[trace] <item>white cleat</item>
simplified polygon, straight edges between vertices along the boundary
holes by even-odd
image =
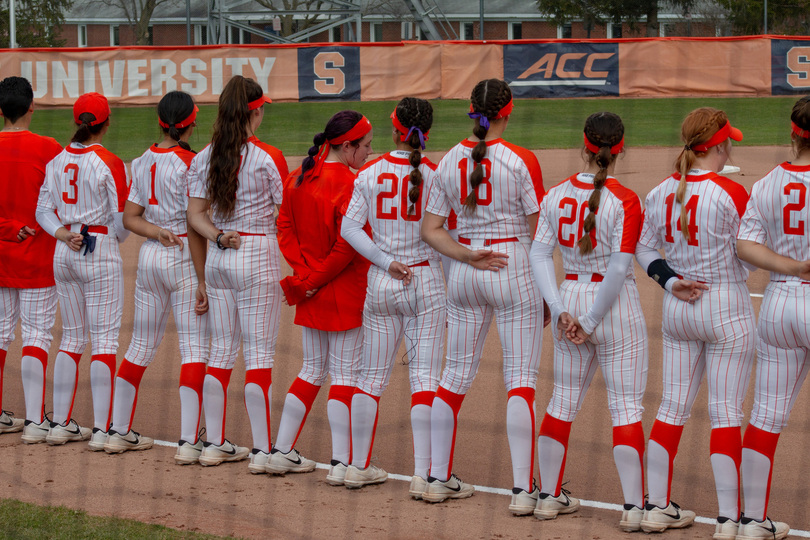
[[[271,451],[266,466],[266,472],[272,474],[279,475],[283,475],[287,473],[305,473],[313,471],[316,466],[315,462],[304,457],[296,450],[292,449],[286,454],[274,448]]]
[[[326,477],[326,482],[331,485],[336,486],[340,486],[344,485],[345,477],[347,470],[347,466],[341,462],[333,459],[331,462],[331,466],[328,474]]]
[[[684,528],[689,526],[694,522],[695,516],[694,512],[687,510],[682,510],[675,502],[670,502],[668,506],[663,508],[647,503],[645,507],[644,515],[641,522],[641,528],[645,533],[656,532],[661,532],[667,529]]]
[[[201,438],[194,444],[184,440],[179,440],[177,451],[174,457],[175,463],[179,465],[189,465],[198,463],[203,447],[203,442]]]
[[[475,491],[472,485],[467,484],[463,482],[455,475],[451,474],[447,481],[441,481],[436,478],[429,476],[427,480],[427,485],[425,491],[422,496],[422,500],[432,503],[438,503],[448,499],[459,499],[471,497]]]
[[[352,465],[348,465],[344,479],[344,484],[347,488],[352,489],[360,488],[367,485],[377,484],[385,482],[388,477],[387,472],[378,467],[371,465],[364,469],[361,469]]]
[[[26,444],[35,444],[45,442],[50,429],[50,421],[46,418],[40,423],[36,423],[30,420],[25,420],[25,424],[21,438],[22,442]]]
[[[641,530],[641,523],[644,514],[644,510],[637,506],[630,504],[624,504],[622,515],[620,522],[620,529],[625,532],[635,532]]]
[[[250,462],[248,466],[249,472],[253,474],[265,474],[267,471],[266,466],[270,456],[270,453],[259,450],[255,448],[251,450],[250,457]]]
[[[409,496],[416,500],[421,500],[423,493],[427,486],[427,481],[420,476],[414,475],[411,480],[409,487]]]
[[[92,430],[92,435],[89,441],[88,446],[91,451],[105,451],[105,446],[109,436],[109,433],[104,431],[99,428],[94,427]]]
[[[231,462],[245,460],[250,452],[250,449],[238,446],[225,439],[221,445],[216,445],[205,441],[203,449],[199,458],[199,463],[204,466],[216,466],[224,462]]]
[[[24,419],[14,418],[13,413],[3,410],[0,413],[0,433],[10,433],[22,431],[24,427]]]
[[[761,539],[782,540],[788,536],[790,529],[787,523],[781,522],[775,522],[766,517],[763,521],[758,521],[742,516],[737,532],[736,540],[757,540]]]
[[[92,432],[91,428],[81,427],[72,419],[64,424],[58,424],[54,422],[50,422],[49,434],[46,437],[46,442],[50,445],[61,445],[68,442],[88,440],[91,436]]]
[[[103,448],[105,452],[113,454],[120,453],[127,451],[131,451],[146,450],[152,448],[154,441],[152,438],[143,436],[131,429],[127,434],[122,435],[111,429]]]
[[[539,496],[539,489],[535,484],[532,491],[530,492],[520,488],[513,488],[512,491],[511,502],[509,506],[510,512],[514,515],[520,516],[531,515],[535,510]]]
[[[579,500],[569,496],[569,492],[562,488],[560,494],[556,497],[549,494],[540,493],[536,507],[533,513],[536,518],[542,520],[554,519],[560,514],[567,514],[575,512],[579,509],[580,505]]]

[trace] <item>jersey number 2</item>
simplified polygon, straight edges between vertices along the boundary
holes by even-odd
[[[414,213],[409,216],[408,211],[410,201],[408,196],[410,176],[406,176],[400,179],[394,173],[383,173],[378,176],[377,181],[377,185],[384,185],[386,181],[390,181],[391,185],[390,189],[381,192],[377,195],[376,204],[377,219],[397,220],[397,209],[396,198],[399,193],[399,212],[403,220],[408,221],[419,221],[422,215],[421,200],[422,190],[420,184],[420,194],[419,198],[415,204]]]
[[[78,184],[77,186],[79,169],[77,164],[71,163],[66,166],[64,170],[68,184],[67,188],[62,194],[62,200],[67,204],[72,205],[77,203],[78,199]]]
[[[698,227],[696,221],[696,216],[699,199],[699,195],[692,195],[686,203],[685,207],[687,214],[689,237],[688,246],[698,246]],[[675,241],[673,236],[672,225],[673,210],[675,199],[675,194],[671,193],[665,198],[666,214],[666,224],[665,241],[669,243],[674,243]],[[680,217],[678,217],[676,227],[679,232],[682,230]]]
[[[558,241],[561,246],[573,248],[575,244],[583,235],[584,220],[587,215],[588,207],[588,201],[583,201],[580,206],[575,198],[566,197],[560,200],[559,207],[561,211],[558,229]],[[572,233],[563,236],[563,227],[576,224],[576,234]],[[589,232],[594,249],[597,245],[595,231]]]
[[[783,192],[785,196],[790,197],[792,192],[798,192],[798,201],[786,204],[783,210],[783,220],[784,234],[789,235],[804,235],[805,231],[805,221],[801,219],[797,219],[795,226],[791,225],[791,212],[802,212],[806,204],[806,185],[799,183],[788,183],[784,188]]]

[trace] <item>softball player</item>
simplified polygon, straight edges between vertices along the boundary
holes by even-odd
[[[293,448],[319,390],[329,374],[331,383],[327,404],[327,411],[332,437],[332,460],[327,482],[333,485],[343,485],[347,467],[352,459],[351,444],[350,407],[361,359],[362,334],[362,314],[369,264],[340,235],[340,224],[351,197],[355,174],[351,169],[359,169],[371,152],[372,128],[367,118],[355,111],[340,111],[330,119],[323,132],[316,135],[302,166],[289,177],[278,221],[281,252],[295,273],[281,281],[287,303],[296,306],[295,323],[303,327],[303,366],[286,397],[275,446],[266,470],[271,473],[308,472],[314,469],[316,463],[303,457]]]
[[[2,242],[3,257],[0,261],[0,405],[2,405],[3,371],[7,350],[13,340],[17,321],[21,319],[22,343],[21,370],[26,409],[25,420],[15,418],[5,410],[0,413],[0,433],[23,431],[22,440],[26,443],[44,442],[50,425],[44,414],[45,377],[56,309],[56,291],[53,273],[53,256],[56,240],[48,234],[37,234],[35,213],[38,194],[44,180],[46,164],[63,149],[54,139],[30,133],[29,128],[33,113],[33,91],[29,81],[21,77],[8,77],[0,82],[0,106],[4,123],[0,138],[0,214],[4,219]]]
[[[794,105],[791,115],[792,142],[795,159],[781,164],[754,185],[741,225],[737,243],[740,259],[772,272],[759,313],[756,379],[753,411],[744,436],[741,463],[745,513],[737,532],[737,539],[782,538],[787,536],[790,527],[785,523],[772,521],[767,517],[768,503],[775,451],[780,434],[785,427],[809,368],[810,335],[806,313],[808,303],[807,286],[810,282],[810,244],[806,221],[810,180],[810,95],[801,99]]]
[[[363,315],[363,363],[351,404],[352,462],[346,473],[345,485],[352,488],[383,481],[388,477],[385,472],[369,463],[376,430],[379,398],[388,384],[399,346],[404,334],[409,362],[414,460],[414,471],[409,490],[411,497],[420,498],[425,489],[430,461],[430,412],[440,373],[446,320],[446,296],[439,254],[421,240],[420,230],[424,207],[424,195],[432,184],[435,165],[421,155],[433,118],[432,106],[425,100],[408,97],[400,101],[391,116],[394,127],[392,136],[397,149],[374,160],[360,170],[349,206],[341,226],[341,234],[359,253],[374,263],[369,272],[368,287]],[[372,229],[373,241],[362,228],[368,221]]]
[[[186,211],[188,204],[188,168],[195,154],[187,144],[196,124],[197,108],[188,94],[174,90],[163,97],[157,108],[163,140],[149,148],[143,155],[132,162],[132,180],[129,197],[124,210],[124,224],[127,229],[149,239],[141,246],[135,292],[135,315],[132,341],[118,372],[115,385],[112,424],[105,451],[112,453],[151,448],[153,440],[131,430],[141,378],[146,368],[152,361],[160,344],[171,306],[174,313],[180,344],[181,361],[180,382],[181,414],[181,436],[175,461],[179,464],[197,463],[202,447],[198,434],[201,413],[203,382],[208,349],[207,320],[207,300],[204,277],[205,241],[194,229],[187,226]],[[185,249],[183,238],[187,238],[189,249]]]
[[[475,490],[451,473],[458,413],[477,371],[487,331],[494,316],[502,345],[504,380],[507,391],[507,432],[511,454],[514,485],[510,510],[516,514],[530,514],[535,509],[538,493],[533,480],[535,433],[535,386],[541,351],[542,329],[542,300],[530,274],[529,248],[543,192],[540,166],[534,154],[501,139],[513,107],[511,91],[503,80],[491,79],[479,82],[472,91],[470,117],[476,120],[473,135],[450,150],[438,165],[436,183],[430,192],[422,227],[422,238],[434,249],[452,258],[448,286],[448,346],[447,361],[431,411],[431,467],[423,500],[434,502],[471,496]],[[443,226],[452,209],[458,216],[458,241],[454,240]]]
[[[554,390],[538,436],[538,455],[541,483],[539,499],[534,515],[540,519],[551,519],[577,510],[580,502],[561,488],[571,427],[598,366],[602,369],[608,395],[608,403],[613,425],[613,453],[624,496],[624,512],[619,526],[626,531],[638,531],[644,507],[643,465],[644,437],[641,421],[643,408],[641,403],[646,384],[648,362],[645,324],[632,264],[642,218],[641,204],[637,195],[620,184],[612,175],[617,158],[624,150],[624,125],[614,113],[602,112],[589,116],[584,127],[586,169],[550,189],[541,205],[531,256],[533,269],[543,296],[549,302],[553,321],[559,321],[554,337]],[[558,292],[552,253],[559,243],[565,278]]]
[[[640,526],[646,533],[684,527],[693,523],[695,512],[680,509],[670,498],[673,465],[684,424],[688,418],[703,376],[707,372],[711,434],[710,453],[719,507],[715,540],[735,538],[740,516],[738,487],[741,441],[742,404],[750,377],[756,340],[754,317],[746,282],[748,273],[736,255],[735,240],[748,195],[742,185],[717,175],[728,159],[732,140],[742,140],[742,132],[731,126],[725,112],[710,108],[700,108],[691,112],[682,123],[681,137],[685,145],[676,162],[676,172],[651,191],[646,198],[644,221],[637,252],[639,264],[663,286],[672,277],[683,277],[706,286],[702,297],[686,303],[671,294],[665,295],[663,306],[663,396],[649,439],[647,460],[648,500]],[[664,261],[658,251],[662,247],[664,251]]]
[[[73,107],[74,121],[79,126],[69,146],[47,165],[45,180],[38,199],[36,218],[42,228],[58,240],[54,258],[54,272],[63,322],[63,338],[54,365],[54,412],[46,440],[50,445],[91,438],[89,445],[93,451],[103,451],[109,428],[117,350],[123,303],[123,269],[118,244],[129,234],[122,229],[121,216],[127,194],[126,171],[122,160],[100,145],[110,125],[110,109],[106,98],[96,92],[79,96]],[[78,376],[78,363],[87,344],[88,328],[93,343],[90,370],[95,425],[92,430],[81,427],[71,418]]]
[[[258,140],[254,134],[264,118],[264,103],[271,103],[254,80],[235,75],[228,83],[220,97],[212,142],[193,159],[189,172],[190,199],[188,213],[189,222],[199,234],[211,241],[205,264],[205,281],[210,309],[209,325],[212,342],[203,388],[203,397],[207,437],[198,462],[206,466],[245,459],[250,452],[249,472],[256,474],[264,473],[270,449],[271,378],[280,314],[280,265],[274,213],[282,198],[282,181],[288,173],[286,161],[279,150]],[[246,367],[245,380],[245,401],[253,436],[253,451],[234,445],[223,437],[228,385],[241,336]]]

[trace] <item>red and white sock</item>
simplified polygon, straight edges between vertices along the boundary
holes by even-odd
[[[351,437],[351,404],[354,388],[350,386],[332,385],[329,392],[327,404],[327,412],[332,438],[332,459],[347,465],[351,463],[352,456]]]
[[[452,465],[457,426],[458,414],[465,395],[454,393],[440,386],[437,391],[433,403],[431,413],[431,457],[430,476],[442,481],[447,481],[452,471]]]
[[[198,436],[202,410],[203,388],[206,366],[203,362],[194,362],[181,365],[179,384],[179,390],[181,406],[181,440],[196,444]]]
[[[93,403],[94,417],[94,427],[106,432],[110,427],[112,407],[114,376],[116,369],[116,356],[113,354],[104,354],[91,356],[90,372],[91,390]]]
[[[351,431],[352,463],[356,468],[364,469],[369,466],[378,419],[378,406],[380,397],[372,395],[357,388],[354,392],[351,403]]]
[[[64,424],[71,418],[73,405],[76,391],[78,376],[78,365],[82,354],[78,352],[69,352],[61,350],[57,353],[54,364],[53,383],[53,414],[52,421],[60,424]]]
[[[643,462],[645,440],[641,421],[632,424],[621,426],[614,426],[613,431],[613,447],[614,461],[616,465],[623,491],[625,504],[631,504],[644,509],[644,485]]]
[[[647,464],[648,492],[648,502],[661,508],[668,507],[670,500],[673,466],[684,426],[678,426],[655,420],[648,443]]]
[[[269,454],[270,447],[271,402],[272,382],[272,368],[246,370],[245,379],[245,404],[250,422],[253,436],[253,448]]]
[[[4,368],[7,354],[7,350],[0,349],[0,412],[2,409],[3,386],[4,372]]]
[[[124,359],[119,368],[115,383],[112,424],[111,429],[122,435],[128,433],[131,428],[136,406],[139,387],[146,366],[137,365]]]
[[[772,476],[774,455],[780,434],[765,431],[749,424],[745,432],[742,451],[741,465],[743,492],[745,503],[744,515],[760,522],[767,516],[767,512]]]
[[[558,419],[546,413],[541,424],[537,445],[540,481],[540,492],[556,497],[560,495],[562,480],[562,474],[565,468],[567,449],[572,423]]]
[[[48,362],[48,352],[38,347],[28,346],[22,348],[21,375],[26,407],[26,419],[38,424],[44,421],[44,408],[47,366]],[[0,385],[0,393],[3,389]]]
[[[411,401],[411,422],[413,438],[414,458],[414,475],[419,476],[426,480],[428,475],[431,461],[431,407],[436,393],[428,391],[423,391],[412,394]]]
[[[293,382],[286,396],[278,431],[274,447],[284,454],[289,453],[295,445],[308,415],[321,387],[312,384],[297,377]]]
[[[710,458],[714,475],[718,502],[718,516],[727,517],[735,521],[739,521],[740,513],[740,496],[739,481],[742,447],[741,427],[718,428],[711,430],[710,447]]]
[[[216,445],[221,445],[224,441],[224,429],[227,401],[227,390],[232,371],[231,369],[207,367],[203,388],[203,400],[206,423],[206,441]]]
[[[533,490],[533,474],[534,456],[536,435],[535,430],[535,389],[526,387],[513,388],[508,392],[507,411],[507,434],[511,455],[514,487],[530,492]]]

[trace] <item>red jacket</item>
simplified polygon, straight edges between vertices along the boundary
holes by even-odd
[[[63,148],[52,138],[42,136],[26,131],[0,133],[0,217],[6,220],[7,231],[0,240],[0,287],[9,288],[40,288],[54,286],[53,267],[53,257],[56,239],[41,229],[36,220],[35,215],[40,189],[44,180],[46,166]],[[17,241],[16,234],[25,224],[36,231],[36,235],[21,242]],[[8,237],[9,232],[13,232],[13,237]]]
[[[282,279],[281,285],[289,304],[296,305],[295,324],[325,331],[344,331],[361,326],[367,283],[367,275],[370,263],[356,252],[340,235],[341,222],[352,195],[355,175],[348,166],[341,163],[326,162],[319,177],[306,180],[299,186],[295,186],[301,168],[293,172],[287,179],[277,225],[281,252],[294,271],[294,275]],[[319,289],[312,298],[306,298],[306,290]]]

